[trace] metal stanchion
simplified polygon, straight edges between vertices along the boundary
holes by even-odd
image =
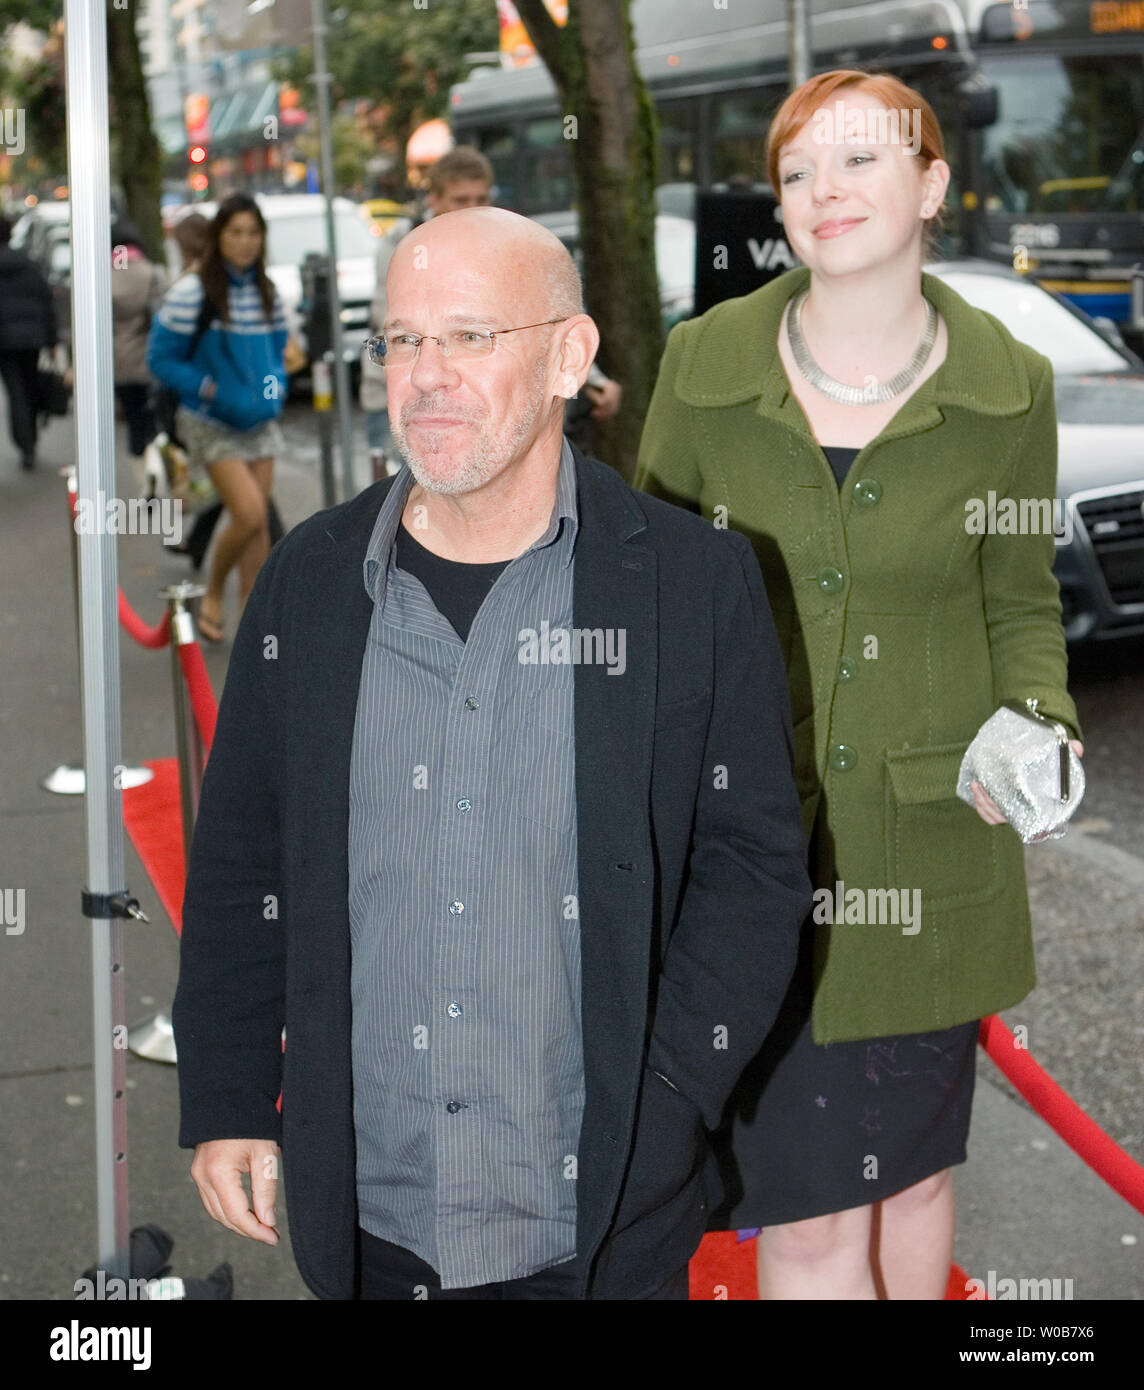
[[[324,506],[329,507],[335,505],[336,497],[333,458],[333,438],[331,368],[333,354],[327,351],[322,358],[312,363],[312,382],[314,407],[318,419]]]
[[[51,793],[64,795],[83,795],[85,791],[85,771],[81,762],[58,765],[38,781],[41,787]],[[70,527],[71,536],[69,547],[73,578],[73,591],[77,644],[80,645],[80,611],[78,557],[78,536],[74,525]],[[151,769],[139,766],[121,768],[119,785],[123,788],[135,787],[150,781],[154,775]],[[74,465],[59,470],[60,476],[65,477],[69,494],[74,495],[78,490],[77,474]]]
[[[194,614],[188,606],[206,593],[205,587],[192,582],[181,582],[159,591],[169,604],[171,639],[170,648],[185,863],[189,866],[190,852],[201,789],[205,760],[202,739],[189,697],[179,657],[179,648],[195,642]],[[169,1013],[159,1012],[130,1027],[127,1034],[128,1047],[135,1054],[148,1060],[174,1064],[177,1060],[173,1030]]]
[[[170,613],[172,672],[185,862],[189,866],[191,845],[202,783],[204,763],[202,739],[190,702],[179,657],[179,648],[196,642],[194,615],[186,605],[207,593],[204,586],[188,581],[163,589],[160,594],[169,601]]]
[[[334,467],[332,406],[333,402],[332,370],[335,358],[330,331],[330,259],[316,252],[311,252],[304,258],[300,271],[303,293],[308,350],[311,366],[311,384],[313,407],[317,415],[320,452],[323,504],[325,508],[333,507],[337,501]]]

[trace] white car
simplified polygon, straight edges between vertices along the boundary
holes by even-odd
[[[308,350],[305,326],[299,307],[302,299],[301,266],[307,254],[327,251],[325,198],[317,194],[254,195],[268,227],[266,269],[282,298],[288,325],[304,350]],[[378,240],[360,214],[357,205],[345,198],[333,199],[338,258],[338,291],[340,296],[344,359],[353,366],[360,362],[361,344],[369,335],[369,313],[374,290]],[[217,211],[217,203],[187,204],[174,219],[196,211],[211,220]]]

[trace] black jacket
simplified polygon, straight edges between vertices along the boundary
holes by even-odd
[[[50,286],[41,271],[28,257],[6,246],[0,246],[0,351],[39,349],[43,347],[54,347],[58,340],[57,316]]]
[[[640,1298],[690,1259],[704,1232],[708,1192],[703,1127],[715,1127],[737,1078],[770,1029],[794,966],[799,926],[812,904],[792,758],[786,679],[756,560],[745,538],[629,488],[615,472],[575,451],[580,526],[574,560],[574,625],[626,630],[627,669],[615,677],[603,665],[577,665],[574,676],[585,1105],[578,1156],[578,1260],[586,1298]],[[309,518],[274,548],[252,591],[235,642],[202,793],[184,904],[180,978],[173,1009],[182,1107],[180,1145],[221,1138],[272,1138],[282,1143],[291,1237],[299,1269],[310,1288],[325,1299],[353,1297],[356,1208],[352,1106],[348,828],[351,749],[362,659],[372,612],[361,573],[365,549],[390,479],[340,506]]]

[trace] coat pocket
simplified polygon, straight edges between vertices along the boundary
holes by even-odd
[[[892,750],[886,752],[885,829],[887,884],[894,889],[920,890],[923,910],[936,911],[987,903],[997,897],[1004,888],[1002,853],[1007,827],[986,825],[974,809],[956,797],[957,776],[968,742],[917,749]]]

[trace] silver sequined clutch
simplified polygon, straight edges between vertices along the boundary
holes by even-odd
[[[959,771],[957,796],[972,806],[974,802],[970,782],[979,781],[1025,844],[1062,837],[1084,794],[1085,780],[1080,760],[1070,746],[1068,732],[1062,724],[1036,712],[1036,699],[1026,700],[1027,712],[1019,713],[1004,706],[982,725],[966,752]]]

